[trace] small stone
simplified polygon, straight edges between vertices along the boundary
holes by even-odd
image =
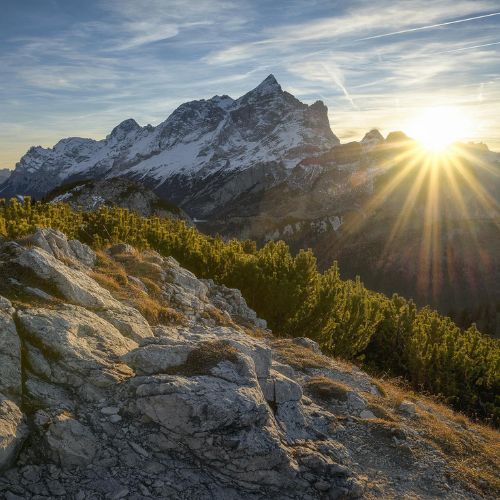
[[[119,412],[119,408],[114,406],[109,406],[101,409],[101,413],[102,413],[105,415],[111,415],[116,414]]]
[[[9,491],[8,490],[5,494],[5,500],[24,500],[25,497],[19,496]]]
[[[134,451],[145,457],[149,457],[149,453],[143,448],[138,444],[131,441],[129,444]]]
[[[323,480],[318,480],[314,485],[315,488],[319,491],[325,492],[329,490],[330,488],[330,484],[327,482]]]
[[[30,466],[26,466],[22,473],[25,480],[31,483],[35,483],[39,481],[41,477],[39,472],[36,467]]]
[[[66,491],[63,486],[60,482],[56,480],[57,481],[47,481],[47,485],[52,495],[59,496],[61,496],[66,495]]]
[[[143,483],[139,484],[139,488],[141,491],[143,495],[147,496],[151,496],[151,492],[149,490]]]
[[[350,409],[355,410],[363,410],[366,408],[367,404],[366,400],[361,396],[357,393],[352,391],[347,393],[347,402]]]
[[[112,500],[118,500],[128,495],[129,491],[130,490],[126,487],[122,487],[115,492],[111,494],[110,494],[109,498]]]
[[[416,412],[416,405],[412,402],[407,400],[403,400],[399,406],[398,410],[402,413],[406,414],[406,415],[411,417],[415,416]]]
[[[376,418],[376,417],[373,412],[372,412],[369,410],[362,410],[360,414],[360,418],[365,419],[372,419]]]
[[[117,414],[114,414],[109,417],[110,422],[115,423],[121,422],[122,418],[121,416]]]

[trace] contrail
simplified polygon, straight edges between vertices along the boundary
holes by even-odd
[[[423,30],[430,29],[443,26],[454,24],[461,23],[474,20],[486,18],[500,15],[500,11],[495,13],[492,13],[473,17],[452,21],[430,25],[409,29],[392,32],[358,39],[354,41],[363,41],[402,34]]]
[[[454,49],[452,49],[441,52],[436,53],[436,55],[442,54],[444,53],[457,52],[462,51],[479,48],[497,45],[500,45],[500,41],[496,42],[488,43],[478,45],[470,46]]]
[[[342,78],[337,74],[333,72],[323,63],[321,63],[321,65],[326,72],[332,79],[337,86],[341,89],[345,96],[354,108],[358,109],[357,105],[354,102],[354,101],[347,90],[342,81]]]

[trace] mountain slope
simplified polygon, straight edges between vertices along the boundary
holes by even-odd
[[[282,89],[271,74],[258,87],[236,100],[226,96],[216,96],[208,100],[193,101],[179,106],[166,121],[155,127],[141,127],[132,119],[122,122],[103,140],[71,138],[61,140],[51,149],[36,147],[30,149],[21,159],[8,182],[0,188],[0,195],[29,194],[40,197],[62,183],[76,179],[127,176],[139,179],[180,206],[189,208],[190,213],[201,216],[209,213],[217,205],[260,183],[267,185],[286,175],[287,169],[292,168],[305,157],[324,151],[339,142],[329,127],[326,106],[319,101],[310,106],[304,104]]]
[[[499,493],[496,455],[497,432],[474,424],[443,406],[408,393],[396,385],[374,379],[352,365],[323,356],[316,343],[308,339],[279,340],[258,327],[266,327],[247,306],[238,291],[199,279],[172,259],[149,250],[141,252],[126,244],[115,245],[99,253],[57,231],[44,229],[25,239],[22,245],[11,240],[0,244],[0,431],[0,494],[7,499],[70,498],[108,498],[250,499],[275,498],[279,500],[381,498],[467,499],[496,497]],[[152,303],[163,312],[154,316]]]
[[[180,218],[192,224],[191,220],[185,212],[174,205],[160,198],[142,184],[123,178],[80,181],[69,184],[64,184],[46,195],[44,201],[51,203],[58,203],[63,202],[68,204],[74,209],[95,210],[103,206],[112,206],[124,208],[137,213],[142,216],[150,216]]]
[[[385,138],[376,130],[369,131],[361,141],[341,144],[330,128],[326,108],[320,101],[308,106],[283,90],[271,74],[256,88],[238,99],[222,96],[182,104],[161,125],[141,127],[133,120],[122,121],[103,141],[77,138],[63,139],[51,149],[33,148],[21,159],[8,181],[0,186],[0,198],[22,193],[40,197],[62,183],[127,177],[143,184],[162,199],[170,201],[190,215],[202,230],[210,234],[254,239],[261,245],[270,240],[284,239],[296,251],[302,248],[313,248],[323,269],[338,259],[343,276],[354,278],[357,274],[372,288],[390,295],[396,292],[437,308],[466,328],[475,320],[485,332],[500,336],[499,293],[500,274],[499,251],[500,154],[489,151],[485,145],[457,145],[447,168],[429,168],[429,157],[402,132],[392,132]]]
[[[9,169],[0,169],[0,185],[5,182],[6,182],[9,177],[11,173],[11,170]]]

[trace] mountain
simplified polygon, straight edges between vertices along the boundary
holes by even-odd
[[[8,181],[0,189],[0,196],[7,197],[17,194],[29,194],[40,198],[62,183],[82,179],[108,178],[126,176],[139,180],[196,217],[203,217],[247,190],[257,191],[268,188],[286,176],[305,157],[323,152],[340,142],[330,129],[326,105],[320,101],[308,106],[283,90],[272,74],[258,86],[237,100],[225,95],[182,104],[162,123],[155,127],[141,127],[132,119],[123,121],[102,141],[74,137],[61,140],[52,148],[33,147],[22,157]]]
[[[198,278],[172,258],[150,250],[140,251],[123,242],[98,251],[53,229],[40,229],[20,240],[0,242],[0,496],[6,500],[47,498],[96,499],[246,499],[311,500],[371,498],[482,499],[498,497],[497,431],[477,424],[433,400],[407,392],[400,385],[372,377],[355,366],[323,355],[318,344],[308,338],[277,339],[236,290]]]
[[[104,206],[125,208],[146,217],[153,216],[185,219],[191,225],[193,224],[191,219],[183,210],[161,198],[143,185],[125,178],[121,178],[80,181],[60,186],[52,191],[44,197],[44,201],[51,203],[65,202],[75,209],[94,210]]]
[[[6,168],[4,169],[0,169],[0,185],[6,181],[9,177],[11,173],[11,170]]]
[[[326,269],[337,259],[344,277],[353,278],[358,274],[369,287],[387,294],[398,293],[412,298],[420,305],[427,304],[452,317],[464,328],[475,320],[483,331],[500,336],[499,295],[500,277],[499,246],[500,154],[488,150],[485,145],[463,144],[454,146],[454,158],[446,168],[429,168],[428,158],[413,140],[400,131],[391,132],[385,139],[378,130],[371,130],[359,141],[341,144],[330,128],[326,106],[320,101],[306,106],[282,88],[271,74],[252,91],[237,99],[225,95],[181,104],[161,125],[141,127],[132,119],[121,122],[104,140],[73,138],[63,139],[52,148],[33,147],[23,156],[10,177],[0,188],[0,198],[25,193],[40,198],[61,184],[117,178],[124,177],[143,184],[160,198],[178,206],[196,221],[199,228],[208,233],[255,239],[260,246],[270,240],[283,239],[295,250],[313,247],[321,268]]]

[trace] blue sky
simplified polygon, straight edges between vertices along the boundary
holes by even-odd
[[[225,93],[238,98],[272,72],[284,88],[308,104],[320,98],[328,105],[331,128],[344,141],[361,138],[366,130],[377,126],[383,133],[404,128],[410,118],[428,106],[456,106],[472,117],[476,126],[470,140],[482,140],[500,151],[500,0],[323,1],[151,0],[0,0],[0,167],[11,167],[31,145],[52,146],[60,137],[75,136],[102,138],[121,120],[133,116],[141,125],[161,123],[181,102]]]

